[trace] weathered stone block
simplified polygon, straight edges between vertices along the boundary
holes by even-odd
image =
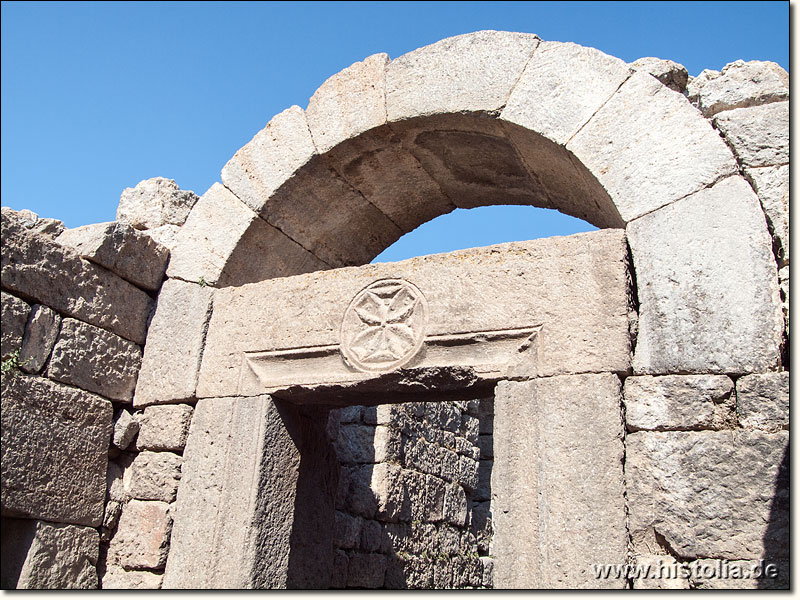
[[[126,449],[131,443],[139,431],[139,422],[133,418],[127,410],[121,409],[115,419],[113,425],[112,444],[120,450]]]
[[[789,425],[790,397],[789,372],[758,374],[744,376],[736,381],[736,407],[739,423],[742,427],[774,431],[781,429],[788,429]]]
[[[644,57],[630,63],[630,67],[634,69],[647,72],[658,80],[667,87],[677,92],[681,93],[685,91],[688,83],[688,70],[682,65],[670,60],[666,60],[653,57]]]
[[[379,588],[383,586],[386,569],[386,558],[383,554],[369,553],[355,553],[350,557],[348,567],[348,574],[347,587],[374,589]]]
[[[493,460],[480,460],[478,464],[478,482],[472,495],[473,499],[477,501],[485,501],[491,499],[491,474],[493,466]]]
[[[152,302],[146,293],[105,269],[81,259],[71,250],[40,234],[32,233],[23,227],[13,211],[2,211],[3,242],[2,247],[2,286],[29,299],[48,306],[60,313],[108,330],[138,344],[144,343],[147,322]]]
[[[9,207],[2,207],[3,214],[7,212],[11,215],[16,215],[15,218],[19,219],[21,225],[32,232],[42,234],[54,239],[65,229],[63,222],[59,220],[48,218],[42,218],[37,214],[27,209],[23,209],[19,211],[15,211]]]
[[[556,42],[541,42],[524,69],[501,113],[501,118],[532,130],[562,145],[567,143],[572,137],[613,94],[630,75],[632,71],[623,61],[592,48],[583,47],[576,44]]]
[[[789,102],[778,102],[759,106],[736,109],[717,114],[714,118],[714,126],[719,129],[733,150],[741,164],[748,167],[776,166],[789,163]]]
[[[326,264],[316,258],[279,230],[260,218],[228,189],[216,182],[200,199],[178,234],[167,271],[169,277],[215,285],[237,285],[253,281],[327,268]],[[269,259],[253,261],[253,254],[257,251]],[[246,256],[236,252],[239,246],[248,250]]]
[[[789,165],[774,167],[752,168],[745,169],[745,176],[756,191],[767,218],[774,242],[777,244],[776,253],[779,260],[779,266],[789,261],[790,251],[789,220]]]
[[[345,464],[360,463],[370,463],[375,462],[375,427],[358,424],[345,425],[340,428],[339,436],[337,442],[337,455],[340,461]]]
[[[96,589],[98,585],[97,565],[99,549],[99,534],[93,528],[24,519],[9,519],[3,518],[2,552],[3,556],[2,585],[3,589],[37,589],[41,590],[66,589]]]
[[[385,87],[384,70],[390,59],[386,53],[380,53],[368,57],[362,61],[357,62],[326,80],[316,91],[310,100],[305,113],[308,121],[308,126],[318,153],[325,153],[343,141],[375,127],[382,125],[386,122]]]
[[[163,574],[146,571],[126,570],[124,568],[114,565],[110,565],[107,569],[102,581],[102,589],[135,590],[156,589],[160,589],[163,579]]]
[[[395,521],[400,517],[405,498],[404,480],[404,472],[399,466],[387,463],[380,463],[366,469],[361,469],[362,476],[370,475],[371,479],[369,484],[370,494],[374,496],[374,501],[378,517],[383,521]],[[364,503],[366,508],[371,508],[368,498]],[[362,489],[361,493],[366,496],[366,491]]]
[[[176,225],[162,225],[162,226],[146,230],[146,234],[152,238],[155,242],[171,251],[173,250],[177,243],[177,235],[180,230],[180,227]]]
[[[61,317],[49,308],[41,305],[33,305],[23,338],[19,357],[20,369],[27,373],[38,373],[45,364],[50,355],[60,329]]]
[[[2,299],[2,337],[0,343],[0,352],[3,360],[10,357],[15,352],[20,352],[21,347],[26,325],[31,308],[27,303],[14,296],[3,291],[0,295]]]
[[[53,349],[47,373],[50,378],[79,387],[117,401],[131,402],[143,354],[139,346],[103,329],[72,319],[67,318],[63,320],[58,338]]]
[[[374,430],[374,462],[385,462],[402,463],[403,459],[403,442],[401,432],[391,427],[383,426],[377,426]]]
[[[365,520],[361,529],[361,533],[359,543],[359,548],[364,551],[369,552],[377,552],[380,548],[382,539],[382,526],[380,522],[373,520]]]
[[[137,455],[131,466],[130,493],[132,497],[141,500],[158,500],[169,503],[175,500],[181,473],[182,456],[169,452],[154,452],[144,451]]]
[[[457,484],[448,484],[445,491],[443,509],[443,518],[448,522],[459,527],[463,527],[467,520],[467,501],[465,493],[462,487]]]
[[[627,549],[627,535],[622,463],[623,455],[620,385],[618,377],[612,373],[544,378],[525,383],[501,382],[495,389],[495,460],[491,478],[493,527],[494,585],[499,588],[571,588],[624,587],[625,579],[596,580],[592,565],[624,563]]]
[[[625,380],[624,389],[626,424],[629,430],[712,429],[732,428],[734,421],[734,400],[732,396],[733,383],[728,377],[721,375],[668,375],[657,377],[647,376],[629,377]]]
[[[336,511],[335,520],[335,529],[334,542],[337,548],[348,549],[357,548],[361,539],[362,523],[365,521],[359,517],[356,517],[340,511]]]
[[[3,375],[2,383],[2,515],[7,516],[21,516],[96,527],[102,522],[106,485],[107,452],[111,437],[113,409],[111,403],[93,394],[43,379],[20,375],[15,376]]]
[[[402,262],[369,265],[346,271],[328,271],[271,280],[245,286],[217,290],[197,390],[198,398],[261,392],[287,386],[321,382],[351,381],[370,376],[347,368],[340,358],[341,344],[353,345],[341,337],[342,317],[351,301],[366,287],[383,278],[411,280],[427,301],[427,325],[413,324],[415,334],[422,337],[426,352],[413,355],[407,367],[434,365],[477,365],[495,378],[505,371],[540,376],[568,371],[628,371],[630,358],[626,274],[627,245],[620,230],[604,230],[584,234],[421,257]],[[281,360],[280,350],[327,346],[318,361],[305,367],[290,355]],[[158,317],[158,313],[151,326],[145,363]],[[263,297],[274,299],[266,306]],[[144,366],[139,381],[146,378]]]
[[[154,406],[148,406],[139,419],[139,435],[137,439],[137,448],[148,450],[159,450],[182,451],[185,446],[193,413],[193,408],[185,403],[176,405]]]
[[[763,556],[786,558],[788,551],[788,432],[768,433],[739,430],[714,432],[639,432],[628,435],[626,442],[626,479],[631,535],[637,553],[655,553],[664,542],[677,557],[690,558],[711,556],[730,559],[759,558]]]
[[[134,406],[138,407],[153,404],[188,399],[194,396],[207,325],[211,312],[212,289],[177,280],[168,280],[162,287],[151,324],[134,395]]]
[[[334,562],[333,575],[330,584],[330,589],[341,589],[346,587],[349,562],[347,554],[337,549],[334,553]]]
[[[637,344],[633,365],[634,373],[739,373],[767,371],[778,366],[783,330],[776,267],[762,210],[750,186],[741,177],[730,177],[689,197],[633,221],[626,227],[635,267],[640,305]]]
[[[481,31],[449,38],[413,51],[395,59],[386,66],[386,109],[389,122],[434,114],[473,111],[497,111],[504,105],[526,64],[540,42],[537,35],[494,31]]]
[[[671,555],[640,555],[635,557],[635,572],[638,576],[632,578],[632,589],[652,590],[657,589],[690,589],[689,573],[685,568],[685,563],[680,563]]]
[[[703,188],[724,176],[736,173],[737,166],[730,151],[711,126],[688,102],[683,96],[667,88],[649,74],[636,71],[572,139],[567,146],[586,166],[607,190],[625,223]]]
[[[60,244],[73,248],[78,255],[113,272],[137,286],[152,291],[157,290],[161,284],[169,257],[168,249],[158,244],[148,235],[139,232],[126,223],[111,222],[87,225],[64,231],[56,240]]]
[[[699,76],[692,79],[686,90],[689,99],[706,117],[710,117],[722,111],[759,105],[789,99],[789,77],[787,72],[776,63],[768,61],[746,61],[739,60],[728,64],[719,72],[712,70],[704,70]]]
[[[117,221],[130,224],[133,228],[150,230],[167,224],[179,226],[185,222],[188,215],[198,198],[194,192],[180,189],[174,180],[160,177],[140,181],[134,188],[125,188],[122,193],[116,215]]]
[[[169,504],[159,501],[143,501],[133,499],[125,505],[116,533],[110,543],[108,550],[108,565],[117,565],[127,569],[163,569],[166,563],[172,522],[169,512]]]

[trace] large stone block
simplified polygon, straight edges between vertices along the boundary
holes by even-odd
[[[631,63],[630,67],[634,69],[647,72],[657,79],[663,84],[669,88],[682,94],[686,89],[688,81],[688,70],[682,65],[670,60],[661,59],[654,57],[643,57]]]
[[[212,289],[191,283],[169,279],[162,287],[151,324],[134,395],[134,405],[138,407],[158,403],[189,399],[194,396],[207,325],[211,312]]]
[[[113,428],[112,444],[118,449],[123,450],[127,448],[131,443],[139,430],[139,422],[133,418],[127,410],[121,409],[115,418]]]
[[[136,444],[138,449],[153,450],[160,450],[183,451],[189,431],[193,410],[191,406],[184,404],[176,405],[148,406],[139,419],[139,433]]]
[[[341,339],[343,316],[361,319],[347,305],[368,287],[399,280],[404,290],[398,300],[410,293],[421,304],[406,321],[420,346],[404,347],[406,367],[431,367],[431,372],[472,367],[489,377],[501,377],[508,372],[531,375],[603,370],[623,372],[629,368],[629,348],[625,238],[620,230],[605,231],[421,257],[405,261],[272,280],[240,287],[217,290],[198,385],[198,397],[259,393],[293,385],[361,381],[388,369],[381,363],[365,372],[346,365],[340,352],[342,342],[347,353],[356,334],[370,331],[366,322],[354,321],[345,327],[346,339]],[[425,382],[413,380],[418,392]],[[421,320],[427,304],[427,325]]]
[[[711,557],[730,559],[788,558],[788,432],[768,433],[734,430],[730,431],[664,432],[639,432],[628,435],[626,442],[626,474],[630,529],[635,551],[643,553],[657,552],[662,545],[680,558]]]
[[[697,77],[693,78],[686,89],[689,100],[698,107],[706,117],[710,117],[722,111],[759,105],[789,99],[789,77],[787,72],[776,63],[768,61],[746,61],[738,60],[726,65],[721,72],[706,69]]]
[[[111,403],[93,394],[44,379],[20,375],[14,376],[2,375],[2,515],[7,516],[21,516],[96,527],[102,522],[106,485],[107,451],[111,439],[113,408]]]
[[[733,382],[725,375],[668,375],[659,377],[647,376],[628,377],[625,381],[624,388],[626,426],[632,431],[641,430],[720,429],[733,427],[735,420],[733,390]]]
[[[743,427],[775,431],[779,429],[788,429],[789,425],[790,395],[789,372],[748,375],[740,378],[736,381],[736,406],[739,424]]]
[[[625,562],[628,540],[623,480],[623,432],[619,378],[611,373],[543,378],[524,383],[502,382],[496,386],[494,436],[495,461],[491,477],[493,526],[494,586],[498,588],[569,588],[624,587],[625,579],[596,580],[592,564],[615,564]]]
[[[37,214],[27,209],[23,209],[19,211],[15,211],[9,207],[2,207],[2,212],[14,216],[19,219],[20,224],[26,229],[35,233],[40,233],[50,238],[55,239],[65,228],[63,222],[59,220],[48,218],[42,218]]]
[[[621,60],[605,54],[596,49],[583,47],[572,43],[542,42],[527,64],[501,113],[501,118],[532,130],[562,145],[567,143],[572,137],[615,92],[633,71]]]
[[[40,590],[67,589],[96,589],[98,585],[97,565],[99,550],[99,534],[95,529],[73,525],[50,523],[37,520],[3,518],[2,523],[2,588],[7,589],[36,589]]]
[[[776,166],[789,163],[789,102],[778,102],[759,106],[736,109],[717,114],[713,120],[715,127],[719,129],[733,150],[741,164],[748,167]]]
[[[780,167],[745,168],[745,176],[756,191],[767,218],[774,241],[777,245],[776,254],[780,265],[788,263],[790,255],[789,214],[789,164]]]
[[[627,232],[635,269],[640,303],[637,344],[633,365],[635,373],[740,373],[766,371],[776,368],[779,362],[783,326],[776,269],[769,236],[762,210],[750,186],[741,177],[731,177],[678,202],[635,220],[628,225]]]
[[[151,306],[150,297],[143,291],[105,269],[81,259],[71,250],[40,234],[32,233],[23,227],[14,211],[2,211],[3,242],[2,247],[2,286],[29,299],[48,306],[62,314],[98,326],[139,344],[144,343],[146,328]]]
[[[116,215],[117,221],[129,224],[137,229],[151,230],[167,224],[178,226],[183,224],[198,198],[194,192],[180,189],[174,180],[160,177],[140,181],[134,188],[125,188],[122,193]]]
[[[279,406],[266,396],[250,398],[219,398],[198,401],[185,451],[170,551],[163,588],[237,588],[327,587],[331,580],[335,513],[332,494],[319,494],[320,489],[336,490],[335,457],[324,432],[328,411],[303,416],[291,407]]]
[[[108,564],[120,566],[127,569],[163,569],[167,559],[172,522],[168,503],[159,501],[143,501],[134,499],[129,501],[124,507],[117,530],[108,547]]]
[[[386,66],[386,109],[389,122],[435,114],[474,111],[496,111],[502,108],[529,59],[539,45],[540,37],[531,34],[491,31],[481,31],[445,39],[396,58]]]
[[[116,401],[131,402],[143,354],[139,346],[103,329],[72,319],[67,318],[63,320],[58,338],[53,349],[47,373],[50,378],[79,387]]]
[[[126,223],[111,222],[87,225],[64,231],[56,240],[60,244],[73,248],[79,256],[108,269],[137,286],[152,291],[157,290],[161,284],[169,257],[168,249],[158,244],[148,235],[139,232]]]
[[[318,153],[325,153],[343,141],[386,123],[385,86],[384,70],[389,60],[388,54],[380,53],[368,57],[362,61],[357,62],[326,80],[316,91],[310,100],[306,113],[310,132]]]
[[[27,303],[4,291],[0,293],[2,314],[0,318],[2,319],[2,331],[0,345],[0,353],[3,360],[7,359],[15,352],[20,352],[25,331],[26,325],[31,308]]]
[[[629,221],[712,184],[721,177],[735,173],[737,166],[730,151],[711,126],[688,102],[682,95],[670,90],[649,74],[636,71],[572,139],[567,146],[586,166],[607,190],[624,221]]]
[[[132,497],[141,500],[158,500],[169,503],[175,500],[177,490],[181,475],[182,456],[169,452],[153,452],[145,451],[138,454],[131,465],[130,492]]]
[[[25,330],[19,357],[20,369],[27,373],[38,373],[46,363],[57,339],[61,323],[61,317],[50,308],[40,305],[33,305],[30,317]]]
[[[217,182],[201,197],[184,225],[178,233],[167,271],[168,277],[209,284],[233,285],[328,267],[282,232],[261,219],[226,187]],[[248,251],[246,256],[236,253],[240,246]],[[255,252],[262,255],[262,260],[253,260]]]

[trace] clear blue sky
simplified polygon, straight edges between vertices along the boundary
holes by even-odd
[[[292,2],[288,3],[146,2],[3,2],[1,26],[2,132],[2,205],[64,220],[68,227],[113,220],[121,190],[151,176],[165,176],[201,195],[216,180],[225,162],[276,114],[293,103],[306,108],[309,97],[326,78],[372,53],[387,52],[392,58],[445,37],[482,29],[534,32],[546,40],[569,41],[596,48],[629,62],[646,55],[668,58],[684,64],[693,76],[705,68],[719,69],[736,58],[770,60],[789,68],[789,2]],[[571,233],[590,226],[557,213],[524,207],[492,207],[453,213],[421,227],[380,258],[387,259],[505,241]]]

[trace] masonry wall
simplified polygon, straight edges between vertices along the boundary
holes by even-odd
[[[339,487],[337,492],[334,573],[333,588],[438,589],[492,587],[491,530],[490,505],[491,445],[490,434],[479,435],[482,424],[484,430],[491,428],[491,416],[485,408],[493,401],[487,398],[482,400],[429,402],[414,402],[367,407],[357,406],[335,411],[331,416],[340,466]],[[484,408],[482,421],[480,405]]]

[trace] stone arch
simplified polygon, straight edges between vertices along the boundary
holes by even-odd
[[[316,91],[305,111],[296,105],[280,113],[224,166],[220,183],[214,184],[195,206],[180,234],[167,274],[172,278],[224,286],[367,262],[409,230],[454,208],[508,203],[552,207],[602,227],[626,227],[641,307],[634,367],[635,373],[702,372],[741,373],[777,369],[783,330],[777,276],[764,215],[752,189],[740,175],[734,155],[708,121],[681,95],[651,76],[597,50],[569,43],[547,42],[532,34],[486,31],[449,38],[391,60],[384,54],[373,55],[331,77]]]

